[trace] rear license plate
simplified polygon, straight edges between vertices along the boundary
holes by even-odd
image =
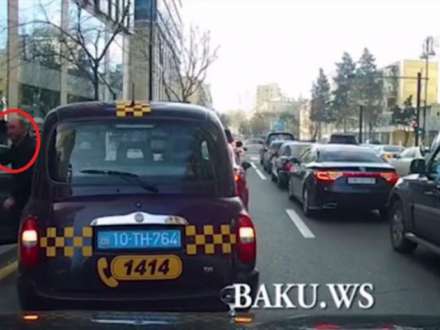
[[[376,179],[375,178],[363,177],[351,177],[353,178],[348,178],[348,183],[351,184],[374,184],[376,183]]]
[[[159,249],[177,249],[181,248],[181,231],[176,229],[177,230],[103,230],[97,232],[97,250],[119,250],[148,249],[152,250]]]
[[[128,256],[118,256],[113,259],[111,263],[111,272],[113,277],[118,280],[125,281],[159,280],[169,280],[178,278],[182,272],[182,261],[178,256],[172,255],[157,255],[143,256],[135,255],[131,256],[127,255]]]

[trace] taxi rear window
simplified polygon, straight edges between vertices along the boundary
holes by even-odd
[[[202,192],[213,192],[214,187],[213,182],[217,180],[216,160],[219,156],[216,141],[217,137],[197,122],[188,121],[152,120],[143,123],[117,120],[106,120],[99,122],[75,122],[59,124],[53,137],[49,154],[50,174],[53,181],[68,183],[75,185],[136,185],[136,181],[145,182],[158,188],[159,192],[180,193],[193,191]],[[113,174],[123,173],[125,175],[106,175]],[[129,180],[134,177],[138,180]]]

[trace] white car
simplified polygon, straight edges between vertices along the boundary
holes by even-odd
[[[396,157],[389,160],[389,163],[394,166],[399,176],[405,176],[409,174],[411,161],[414,159],[417,159],[424,158],[424,155],[420,147],[411,147],[406,149]]]

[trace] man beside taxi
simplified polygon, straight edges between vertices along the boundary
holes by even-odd
[[[16,116],[10,116],[7,123],[7,136],[12,142],[11,148],[0,156],[0,164],[5,165],[10,165],[12,169],[17,169],[23,167],[30,161],[35,150],[35,140],[30,136],[27,122],[23,119]],[[29,197],[31,189],[32,171],[32,167],[21,173],[13,175],[13,185],[11,195],[4,200],[1,205],[2,210],[8,212],[18,215],[24,207]]]

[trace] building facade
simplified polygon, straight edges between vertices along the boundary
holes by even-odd
[[[122,40],[127,37],[133,15],[128,0],[84,0],[80,1],[66,0],[53,1],[47,0],[7,0],[0,3],[0,97],[5,98],[9,107],[21,107],[36,116],[42,117],[51,109],[61,104],[96,99],[109,100],[122,96],[123,58]],[[70,31],[75,24],[83,26],[84,30],[93,32],[84,35],[103,44],[110,40],[110,26],[122,19],[126,8],[131,10],[125,14],[124,31],[117,35],[100,63],[99,73],[103,78],[96,89],[99,96],[95,96],[93,83],[85,70],[79,70],[80,66],[62,56],[64,49],[59,41],[60,35],[59,30],[37,21],[49,21],[64,31]],[[103,31],[102,35],[97,36],[95,31]]]
[[[133,95],[138,99],[161,100],[177,100],[173,92],[167,92],[167,88],[175,91],[178,87],[177,81],[179,72],[183,38],[182,34],[183,24],[181,16],[182,0],[135,0],[134,5],[134,33],[125,48],[130,49],[130,54],[127,65],[129,69],[124,77],[125,84],[124,95],[127,99]]]

